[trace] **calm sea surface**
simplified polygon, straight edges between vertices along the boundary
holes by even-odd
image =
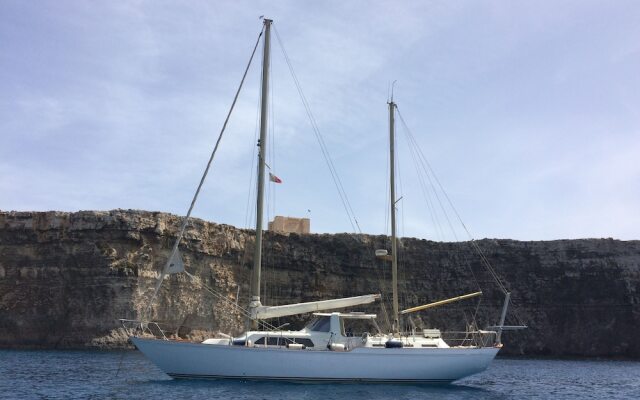
[[[171,380],[136,351],[108,352],[68,351],[8,351],[0,351],[0,399],[67,399],[76,398],[101,399],[105,398],[120,399],[288,399],[302,400],[311,399],[371,400],[378,399],[499,399],[514,398],[567,399],[571,398],[640,399],[640,362],[531,360],[497,359],[486,372],[446,386],[421,386],[374,384],[312,384],[224,381],[187,381]]]

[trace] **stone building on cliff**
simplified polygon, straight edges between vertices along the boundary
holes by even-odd
[[[269,222],[268,227],[269,231],[284,233],[289,233],[306,234],[310,233],[310,218],[297,218],[291,217],[275,216],[274,220]]]

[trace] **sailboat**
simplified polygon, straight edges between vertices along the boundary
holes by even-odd
[[[485,370],[502,347],[500,338],[509,301],[508,292],[499,324],[492,330],[467,332],[474,338],[456,345],[448,343],[438,329],[426,329],[421,332],[403,333],[399,322],[400,315],[479,295],[479,292],[400,311],[398,304],[398,254],[395,217],[394,164],[394,117],[396,103],[389,101],[391,206],[392,243],[390,255],[386,250],[376,250],[376,256],[392,263],[393,311],[392,329],[386,332],[378,327],[376,314],[336,311],[344,308],[370,304],[380,300],[380,294],[369,294],[353,297],[275,306],[262,305],[260,293],[263,225],[263,203],[265,179],[265,154],[267,130],[270,47],[272,20],[264,19],[263,33],[262,88],[256,215],[256,237],[250,301],[248,305],[249,329],[241,335],[211,338],[200,342],[173,340],[163,335],[159,338],[148,335],[154,322],[136,321],[138,330],[131,330],[130,340],[143,354],[169,376],[179,378],[347,382],[436,383],[451,382]],[[177,248],[199,191],[199,187],[171,253],[158,281],[152,301],[167,274],[185,271]],[[302,330],[283,330],[270,326],[266,319],[311,313],[315,317]],[[353,334],[347,327],[355,323],[369,324],[374,327],[374,333]]]

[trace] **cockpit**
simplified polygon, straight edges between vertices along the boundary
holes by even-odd
[[[365,333],[377,333],[381,332],[375,320],[376,314],[352,313],[336,313],[314,313],[315,318],[306,325],[305,330],[309,332],[328,333],[345,337],[361,336]]]

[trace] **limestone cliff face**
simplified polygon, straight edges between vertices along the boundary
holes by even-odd
[[[120,347],[126,345],[126,336],[120,328],[118,318],[139,318],[146,308],[158,274],[167,257],[182,218],[170,214],[117,210],[104,212],[0,212],[0,347]],[[569,356],[640,357],[637,329],[640,325],[640,241],[625,242],[608,239],[527,242],[507,240],[483,240],[478,243],[511,292],[517,316],[530,327],[525,331],[505,333],[503,354]],[[217,331],[237,333],[243,328],[244,319],[232,304],[247,305],[253,249],[253,232],[194,219],[189,225],[181,249],[187,270],[199,280],[180,273],[166,279],[150,313],[174,335],[196,338]],[[374,257],[375,248],[390,248],[388,237],[363,235],[297,235],[267,234],[264,250],[263,303],[271,305],[383,292],[385,310],[390,310],[390,266]],[[481,328],[497,322],[503,297],[467,243],[440,243],[407,238],[401,240],[400,257],[401,307],[409,307],[482,289],[484,293],[478,308],[478,301],[467,301],[415,314],[412,321],[417,326],[463,331],[475,313]],[[377,303],[363,310],[377,312],[384,323],[384,312]],[[305,317],[278,321],[300,326]],[[513,314],[506,320],[513,325],[518,322]],[[213,295],[201,286],[212,288],[219,295]]]

